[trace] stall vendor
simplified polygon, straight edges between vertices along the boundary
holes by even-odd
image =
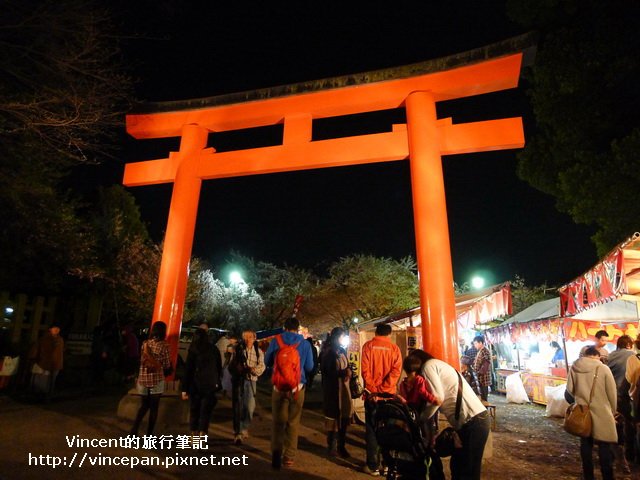
[[[565,360],[564,351],[556,341],[552,341],[549,346],[555,350],[555,351],[553,356],[551,360],[551,363],[558,365],[557,364],[556,362]]]

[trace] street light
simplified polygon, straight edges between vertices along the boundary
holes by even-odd
[[[232,285],[238,285],[243,284],[245,283],[243,278],[241,274],[237,271],[232,271],[229,276],[229,279]]]
[[[482,277],[478,276],[474,276],[471,280],[471,284],[474,289],[479,289],[485,286],[485,279]]]

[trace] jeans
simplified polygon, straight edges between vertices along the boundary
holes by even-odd
[[[365,401],[365,430],[366,452],[366,465],[372,470],[377,470],[380,465],[380,458],[378,445],[375,433],[374,424],[373,425],[374,420],[373,415],[375,407],[375,403],[367,401]]]
[[[304,402],[305,392],[304,387],[295,393],[283,393],[273,390],[272,395],[272,409],[273,425],[271,443],[272,454],[282,454],[289,459],[294,459],[297,452],[298,436],[298,429],[301,417]]]
[[[212,412],[217,402],[216,394],[212,391],[205,394],[195,393],[191,393],[189,397],[190,401],[190,430],[193,432],[208,432]]]
[[[252,420],[256,405],[255,396],[257,382],[246,379],[233,383],[232,396],[233,424],[234,434],[239,434],[243,431],[248,430]]]
[[[481,468],[483,453],[490,429],[490,419],[487,411],[485,411],[473,417],[469,420],[458,430],[458,434],[462,443],[462,448],[455,451],[451,458],[450,466],[451,470],[452,480],[480,480],[481,476]]]
[[[594,469],[592,453],[594,442],[593,438],[584,438],[580,437],[580,453],[582,462],[583,476],[584,480],[594,480]],[[605,442],[596,442],[599,448],[599,453],[600,467],[603,480],[613,480],[613,452],[610,444]]]

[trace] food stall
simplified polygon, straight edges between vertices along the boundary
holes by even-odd
[[[511,313],[511,284],[507,282],[468,293],[455,296],[459,338],[464,338],[469,346],[470,339],[488,322]],[[391,324],[392,328],[392,339],[399,347],[404,357],[412,350],[416,348],[422,348],[421,313],[420,306],[394,314],[360,323],[351,334],[350,349],[356,350],[355,346],[356,338],[359,346],[373,338],[376,326],[381,323]]]
[[[511,314],[511,285],[507,282],[469,293],[455,296],[459,338],[464,338],[469,346],[470,340],[483,325],[490,321]],[[348,348],[349,359],[352,370],[360,376],[360,358],[362,345],[367,341],[373,338],[376,326],[381,323],[391,324],[392,328],[392,341],[399,346],[404,359],[411,350],[422,347],[421,313],[420,306],[388,316],[375,319],[359,324],[356,330],[350,331],[350,342]],[[355,405],[357,414],[363,419],[363,406],[361,401],[356,401]]]
[[[497,392],[506,393],[505,378],[514,373],[520,372],[523,383],[530,399],[538,403],[545,403],[544,392],[544,386],[553,386],[566,382],[566,370],[561,362],[552,366],[549,361],[554,354],[550,345],[553,340],[564,347],[561,328],[562,323],[559,317],[559,299],[555,298],[536,303],[515,315],[499,326],[487,330],[485,334],[490,343],[494,346],[498,359],[498,367],[496,371],[497,385]]]
[[[637,335],[639,318],[635,302],[619,299],[606,304],[596,306],[572,317],[560,317],[560,298],[555,298],[534,304],[508,320],[500,326],[487,330],[486,335],[497,351],[499,367],[497,371],[498,383],[497,388],[498,392],[505,392],[504,381],[508,375],[519,372],[528,395],[533,402],[546,404],[545,387],[566,383],[567,369],[566,360],[551,362],[554,352],[550,342],[556,342],[563,350],[563,357],[568,360],[569,366],[577,359],[582,348],[595,342],[595,333],[600,330],[606,330],[609,334],[607,349],[613,351],[620,335],[628,335],[635,339]]]
[[[526,390],[531,400],[537,403],[546,404],[545,387],[566,383],[567,369],[578,357],[583,346],[595,343],[595,332],[604,329],[609,333],[607,349],[613,351],[620,335],[628,335],[634,339],[638,334],[640,316],[638,303],[640,299],[640,234],[636,234],[616,247],[600,262],[589,271],[559,289],[559,297],[537,303],[518,313],[499,326],[487,331],[487,336],[496,348],[499,360],[498,379],[498,391],[505,391],[504,379],[509,375],[519,371]],[[563,350],[565,361],[550,362],[554,352],[550,342],[556,342]]]

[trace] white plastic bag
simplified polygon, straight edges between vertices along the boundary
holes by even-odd
[[[569,405],[564,396],[566,388],[566,384],[562,384],[557,386],[545,386],[545,394],[547,403],[546,410],[546,417],[559,417],[563,418]]]
[[[512,403],[516,403],[520,404],[529,402],[528,396],[526,392],[519,373],[515,373],[506,377],[505,383],[506,389],[506,398],[507,402]]]
[[[16,374],[18,369],[19,361],[19,357],[15,357],[5,356],[2,363],[2,367],[0,370],[0,376],[12,376]]]

